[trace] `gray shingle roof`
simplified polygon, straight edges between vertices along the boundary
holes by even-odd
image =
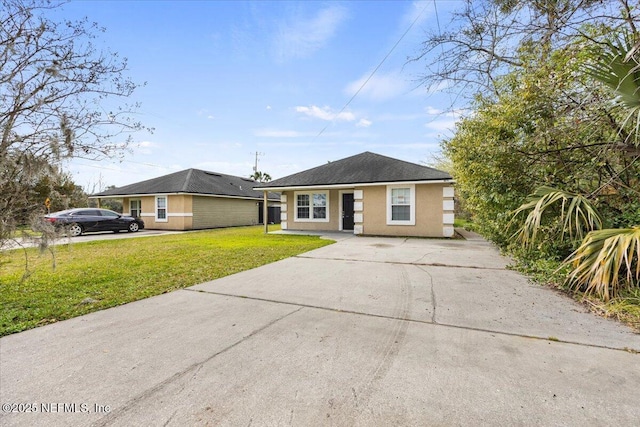
[[[253,190],[257,183],[251,179],[201,170],[192,168],[155,178],[93,194],[92,197],[105,196],[117,196],[178,193],[212,195],[262,199],[262,191]],[[279,200],[279,195],[269,194],[269,199]]]
[[[418,181],[452,180],[451,175],[447,172],[369,152],[363,153],[332,162],[269,182],[256,185],[256,188],[274,188],[328,185],[376,183]]]

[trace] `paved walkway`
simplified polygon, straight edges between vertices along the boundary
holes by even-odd
[[[628,350],[640,350],[640,336],[617,323],[594,316],[568,298],[533,284],[505,267],[508,262],[486,241],[350,237],[318,250],[218,280],[0,339],[1,402],[18,405],[6,408],[39,413],[2,413],[1,425],[123,425],[295,425],[381,426],[391,425],[636,425],[640,417],[637,388],[640,383],[640,356]]]

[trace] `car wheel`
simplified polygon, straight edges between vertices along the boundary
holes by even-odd
[[[139,231],[139,227],[138,223],[134,222],[131,222],[128,227],[128,231],[131,232],[135,232]]]
[[[72,224],[69,228],[69,234],[73,237],[79,236],[83,233],[83,229],[81,225],[77,224]]]

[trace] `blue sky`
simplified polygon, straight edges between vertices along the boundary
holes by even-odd
[[[439,150],[439,141],[452,130],[455,117],[442,111],[451,103],[451,95],[416,87],[423,65],[406,61],[417,54],[426,31],[437,30],[437,17],[443,29],[449,21],[451,11],[461,5],[458,1],[436,1],[437,15],[432,1],[282,2],[145,1],[73,1],[64,6],[64,17],[85,17],[107,28],[99,43],[129,60],[129,75],[134,81],[148,83],[134,94],[131,101],[141,102],[140,119],[155,132],[135,134],[131,152],[121,161],[74,160],[67,166],[75,181],[89,191],[108,185],[120,186],[192,167],[246,177],[251,174],[256,152],[260,152],[258,169],[270,174],[274,179],[368,150],[416,163],[430,162]],[[344,107],[415,20],[412,28],[349,105]]]

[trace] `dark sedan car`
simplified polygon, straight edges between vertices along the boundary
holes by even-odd
[[[71,236],[78,236],[86,232],[111,231],[116,232],[123,231],[136,232],[144,228],[144,222],[140,219],[122,215],[110,210],[93,208],[78,208],[56,212],[51,214],[45,215],[45,220],[50,222],[57,227],[67,227]]]

